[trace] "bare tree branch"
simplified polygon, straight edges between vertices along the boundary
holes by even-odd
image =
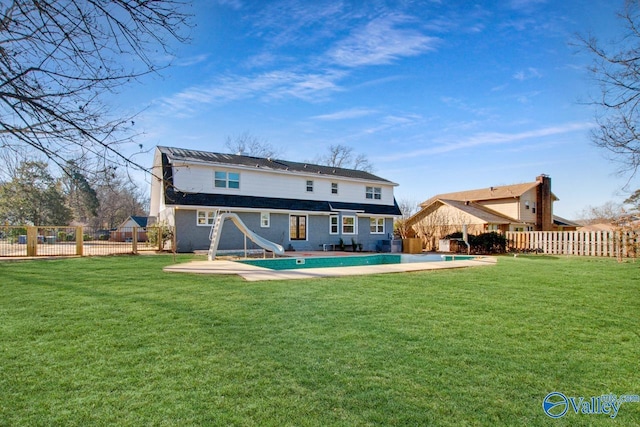
[[[640,166],[640,137],[638,127],[640,116],[640,30],[640,7],[638,1],[628,0],[619,16],[623,24],[623,33],[618,41],[605,47],[598,39],[592,36],[579,36],[579,45],[593,57],[593,61],[589,69],[599,89],[599,97],[591,100],[596,109],[595,121],[597,125],[590,135],[595,145],[608,151],[612,160],[620,163],[620,171],[634,177]]]
[[[134,123],[132,118],[114,114],[103,101],[105,95],[114,93],[144,75],[157,72],[169,64],[158,62],[158,52],[167,53],[171,41],[187,41],[179,32],[187,23],[188,15],[182,10],[188,0],[65,0],[61,1],[11,0],[0,5],[0,151],[15,150],[21,147],[28,147],[41,153],[64,170],[70,159],[91,158],[106,165],[115,164],[147,169],[122,152],[123,143],[131,143],[135,136],[131,131]]]
[[[314,162],[332,167],[347,168],[365,171],[371,173],[373,170],[373,166],[369,161],[365,154],[359,154],[354,157],[353,148],[340,144],[335,145],[330,145],[327,154],[323,156],[319,156]]]
[[[242,154],[256,157],[271,158],[276,158],[279,154],[279,150],[277,149],[265,140],[261,140],[256,136],[246,131],[241,134],[233,138],[229,136],[226,140],[225,145],[230,152],[234,154]]]

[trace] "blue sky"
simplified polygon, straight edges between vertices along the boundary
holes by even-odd
[[[120,98],[133,109],[144,110],[135,123],[144,134],[136,141],[148,148],[159,145],[225,152],[225,139],[247,132],[279,148],[281,158],[306,162],[326,153],[330,144],[343,144],[367,155],[378,175],[398,183],[396,198],[422,201],[438,193],[533,181],[541,172],[551,176],[554,193],[561,199],[555,206],[556,214],[573,219],[585,206],[625,199],[620,190],[627,180],[613,175],[617,166],[605,159],[605,153],[591,145],[588,132],[593,124],[593,109],[584,103],[596,89],[585,70],[591,59],[573,45],[576,33],[591,33],[607,41],[613,37],[620,25],[615,16],[623,1],[567,1],[519,0],[474,3],[467,1],[304,1],[194,0],[193,10],[196,26],[191,32],[192,43],[175,47],[174,65],[158,77],[149,78]]]

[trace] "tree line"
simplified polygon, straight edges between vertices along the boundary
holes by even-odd
[[[10,171],[5,179],[0,181],[0,224],[16,226],[31,225],[41,226],[54,225],[59,226],[72,224],[94,227],[98,229],[114,229],[130,216],[145,216],[146,195],[136,187],[134,183],[111,168],[96,173],[87,178],[78,165],[70,161],[65,166],[65,173],[58,177],[54,176],[45,162],[35,160],[23,161]]]

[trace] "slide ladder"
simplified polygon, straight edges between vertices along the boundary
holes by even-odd
[[[224,213],[216,212],[214,222],[210,232],[210,239],[211,243],[208,253],[208,258],[211,262],[215,259],[223,226],[226,219],[231,219],[240,231],[257,245],[276,254],[281,255],[285,254],[282,246],[266,239],[256,234],[247,227],[237,214],[228,212]]]
[[[210,241],[210,247],[208,253],[208,259],[211,260],[215,259],[215,253],[217,249],[219,242],[222,227],[222,223],[224,220],[221,215],[219,209],[215,213],[213,224],[211,228],[209,237]]]

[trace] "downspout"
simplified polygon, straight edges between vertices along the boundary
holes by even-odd
[[[468,231],[467,224],[463,224],[463,230],[462,228],[463,236],[463,240],[467,247],[467,253],[469,256],[470,252],[470,245],[468,242]]]

